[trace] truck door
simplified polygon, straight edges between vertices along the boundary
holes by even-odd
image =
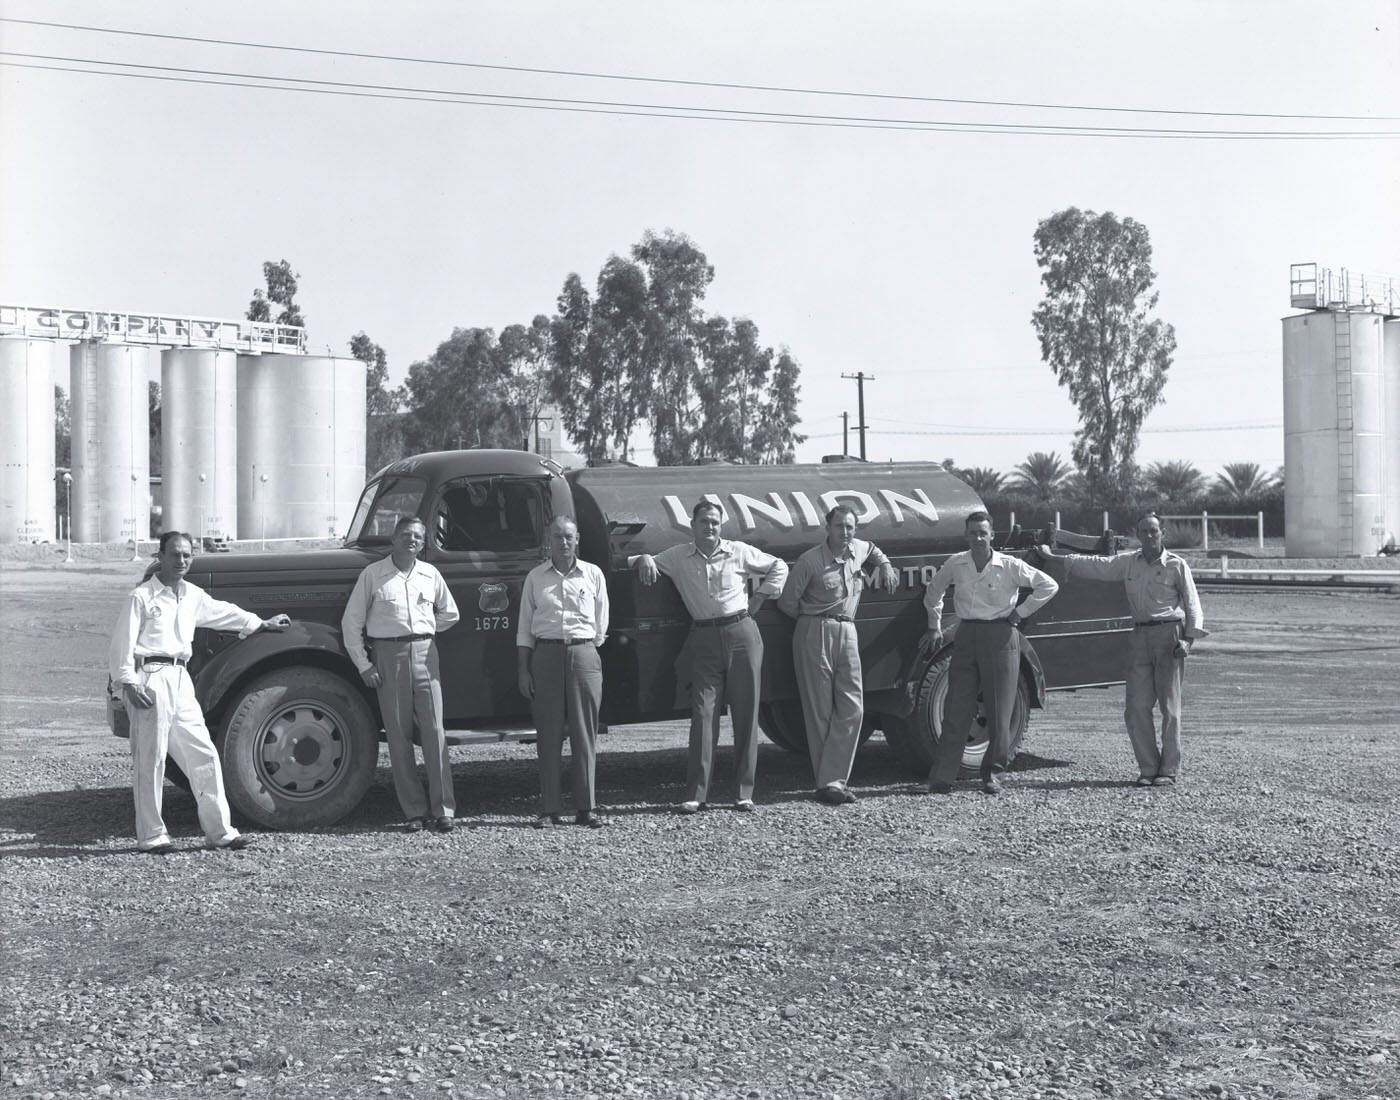
[[[516,637],[522,579],[545,555],[545,535],[551,516],[548,477],[465,476],[442,484],[428,518],[428,539],[432,547],[431,561],[441,571],[459,607],[460,622],[438,637],[445,716],[449,724],[480,725],[483,719],[504,720],[528,717],[529,705],[517,690]]]

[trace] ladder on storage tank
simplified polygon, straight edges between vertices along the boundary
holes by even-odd
[[[1349,557],[1356,552],[1354,544],[1354,442],[1352,348],[1352,330],[1350,314],[1344,309],[1333,312],[1334,326],[1334,361],[1336,396],[1337,440],[1338,552],[1340,556]]]

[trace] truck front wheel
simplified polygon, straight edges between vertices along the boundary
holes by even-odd
[[[912,770],[925,775],[932,766],[935,748],[943,734],[943,710],[948,688],[948,671],[952,657],[945,653],[933,662],[921,681],[915,705],[911,713],[901,718],[885,715],[883,727],[887,741],[895,752]],[[979,696],[976,715],[970,727],[961,765],[965,771],[978,771],[986,754],[988,743],[985,712]],[[1024,677],[1018,677],[1017,693],[1011,720],[1009,759],[1015,759],[1028,724],[1029,696]]]
[[[787,751],[795,753],[805,753],[809,750],[801,704],[796,698],[761,703],[759,707],[759,725],[765,735],[776,744]]]
[[[378,738],[372,713],[360,693],[340,676],[315,668],[293,668],[272,672],[253,682],[230,709],[221,740],[225,783],[231,806],[255,824],[278,830],[331,825],[347,816],[360,801],[371,782],[378,759]]]

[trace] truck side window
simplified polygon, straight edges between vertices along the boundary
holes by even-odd
[[[542,547],[545,517],[542,484],[534,479],[478,478],[449,483],[443,490],[436,510],[433,534],[440,548],[445,551],[512,552],[537,551]]]

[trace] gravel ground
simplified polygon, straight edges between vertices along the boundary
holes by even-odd
[[[5,963],[0,1097],[516,1097],[1213,1097],[1388,1098],[1400,1095],[1400,878],[1395,756],[1400,738],[1400,597],[1205,592],[1212,634],[1189,669],[1186,769],[1178,789],[1139,791],[1121,720],[1121,689],[1054,696],[1033,725],[1005,795],[925,796],[876,737],[857,759],[854,806],[830,808],[809,800],[806,762],[766,744],[760,756],[759,814],[672,815],[684,769],[682,724],[615,729],[600,751],[599,783],[610,826],[534,831],[534,750],[514,744],[453,749],[462,828],[447,836],[399,833],[386,759],[368,798],[349,821],[315,834],[262,834],[246,853],[204,851],[190,797],[168,786],[167,819],[183,850],[163,859],[134,853],[127,747],[104,731],[101,692],[106,631],[135,566],[92,561],[64,570],[12,563],[4,568],[0,758],[0,913]]]

